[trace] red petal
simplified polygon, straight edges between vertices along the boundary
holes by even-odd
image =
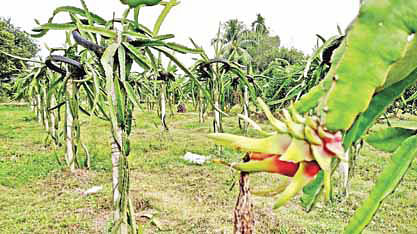
[[[338,154],[343,154],[344,152],[344,150],[341,142],[332,142],[324,145],[324,150],[332,156],[336,156]]]
[[[310,177],[314,177],[320,170],[320,168],[318,164],[314,161],[311,161],[306,164],[304,172],[305,174],[306,175]]]
[[[249,155],[250,160],[261,160],[271,157],[278,155],[276,154],[261,153],[257,152],[251,152]]]
[[[344,153],[343,152],[342,140],[342,135],[340,131],[336,133],[334,133],[332,138],[324,138],[324,149],[329,156],[335,156],[338,154]]]
[[[299,165],[299,163],[295,163],[279,160],[279,157],[276,157],[274,163],[274,168],[273,173],[276,173],[287,176],[292,177],[295,175],[298,169]]]

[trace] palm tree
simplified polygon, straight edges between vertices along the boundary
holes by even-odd
[[[237,62],[242,64],[247,65],[251,62],[251,57],[247,50],[248,47],[252,46],[256,42],[250,36],[251,32],[246,28],[245,24],[237,19],[231,19],[226,22],[222,25],[223,31],[220,41],[224,44],[223,47],[223,57],[230,61]]]
[[[252,27],[252,31],[257,33],[259,35],[268,35],[269,33],[269,31],[265,23],[265,19],[262,15],[258,13],[256,17],[256,20],[252,22],[251,27]]]

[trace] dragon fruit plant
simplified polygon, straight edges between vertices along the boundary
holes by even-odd
[[[311,209],[323,186],[326,200],[330,198],[331,185],[330,180],[333,167],[344,158],[344,151],[365,135],[366,132],[394,101],[409,87],[415,84],[417,79],[417,38],[414,34],[417,30],[417,2],[404,0],[366,0],[361,2],[360,12],[348,28],[342,41],[331,57],[331,67],[322,81],[299,100],[286,110],[282,110],[280,121],[274,118],[264,103],[260,100],[260,106],[277,132],[263,139],[254,139],[226,134],[215,134],[209,135],[216,143],[232,147],[238,150],[248,152],[249,162],[229,164],[232,168],[245,172],[262,172],[277,173],[291,177],[291,182],[281,193],[274,207],[280,207],[304,187],[309,186],[301,197],[304,204]],[[383,201],[389,194],[393,193],[417,155],[417,138],[415,130],[408,130],[391,128],[387,131],[379,133],[374,137],[364,139],[378,139],[374,145],[381,150],[394,153],[379,176],[369,196],[355,212],[345,229],[345,233],[360,233],[369,223]],[[324,177],[318,176],[318,171],[323,171]],[[303,113],[316,113],[312,116],[303,115]],[[239,233],[253,233],[250,231],[242,231]]]
[[[159,0],[121,1],[130,5],[123,13],[121,18],[106,20],[89,10],[84,0],[80,0],[83,8],[64,6],[56,8],[47,23],[41,24],[32,31],[36,32],[33,37],[42,37],[50,30],[61,30],[66,31],[66,37],[69,44],[84,47],[82,55],[83,61],[81,65],[87,76],[80,85],[86,87],[86,97],[89,109],[84,111],[107,120],[110,124],[112,172],[113,210],[113,220],[112,233],[139,233],[134,212],[134,206],[130,196],[130,174],[128,162],[128,157],[131,151],[130,140],[133,124],[133,112],[135,107],[140,107],[137,97],[139,90],[135,90],[132,85],[136,82],[131,74],[131,69],[134,63],[138,65],[145,71],[156,69],[155,53],[160,53],[177,64],[180,68],[184,67],[172,53],[176,52],[184,54],[189,53],[199,53],[199,50],[191,49],[179,44],[166,41],[173,38],[174,34],[161,35],[160,31],[162,24],[173,7],[180,3],[176,0],[165,2]],[[139,8],[144,5],[152,6],[161,3],[164,7],[156,21],[152,31],[147,27],[138,23]],[[72,21],[68,23],[53,23],[55,16],[61,13],[67,13]],[[129,13],[133,10],[133,20],[129,19]]]

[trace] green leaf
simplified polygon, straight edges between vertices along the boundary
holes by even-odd
[[[76,7],[70,6],[63,6],[55,9],[53,13],[53,17],[59,13],[62,12],[66,12],[74,14],[77,14],[82,16],[87,17],[86,11],[85,11],[82,9]],[[106,23],[106,21],[101,17],[93,13],[89,12],[89,13],[94,21],[95,22],[101,25],[107,24]]]
[[[47,24],[43,24],[38,27],[32,30],[35,31],[40,31],[42,32],[44,30],[74,30],[76,29],[76,25],[73,23],[45,23]]]
[[[139,108],[140,108],[140,105],[137,99],[137,94],[136,96],[133,88],[127,81],[125,81],[121,84],[123,84],[127,94],[127,96],[131,102]]]
[[[412,40],[408,42],[405,54],[402,58],[393,65],[389,74],[383,87],[377,89],[377,92],[379,92],[385,88],[389,87],[393,84],[402,80],[413,72],[417,67],[417,54],[417,38],[415,35],[413,39],[414,40]]]
[[[113,57],[116,53],[118,48],[121,45],[118,43],[112,43],[112,44],[108,46],[106,50],[104,52],[101,58],[101,63],[105,72],[106,80],[106,89],[109,95],[116,95],[111,91],[114,91],[112,87],[114,87],[114,83],[113,85],[114,79],[113,66],[114,60],[113,62]],[[113,102],[113,98],[109,98],[110,103],[111,105],[109,106],[110,120],[112,124],[112,130],[113,136],[116,136],[115,131],[118,127],[117,117],[116,112],[117,112],[116,108],[117,103]],[[121,142],[116,142],[120,145],[121,145]],[[117,140],[117,136],[113,138]]]
[[[100,83],[101,83],[97,75],[93,72],[92,74],[93,78],[94,88],[95,95],[94,96],[94,100],[92,110],[93,114],[94,113],[99,103],[99,99],[101,95],[100,94]]]
[[[340,60],[332,64],[333,70],[326,75],[326,79],[336,79],[332,84],[327,95],[323,101],[323,107],[327,108],[325,119],[326,127],[330,130],[344,130],[349,129],[355,120],[358,114],[366,110],[377,88],[381,88],[384,84],[395,63],[404,57],[408,48],[408,37],[416,31],[417,25],[417,18],[415,13],[417,10],[417,1],[364,1],[361,6],[360,13],[352,24],[348,33],[344,41],[343,46],[336,50],[344,50]]]
[[[388,152],[394,152],[401,144],[404,141],[411,136],[416,134],[415,130],[406,129],[402,128],[388,128],[372,133],[363,139],[372,146],[377,149],[381,151]]]
[[[128,49],[129,53],[128,53],[135,62],[140,66],[147,70],[150,69],[151,65],[147,58],[143,55],[139,49],[126,42],[121,43]]]
[[[166,50],[162,49],[164,48],[152,47],[153,48],[158,51],[162,53],[166,56],[172,61],[188,75],[194,80],[199,87],[200,89],[201,85],[195,77],[193,73],[183,64],[179,61],[176,57]]]
[[[158,35],[160,28],[163,22],[170,11],[176,4],[177,6],[177,0],[170,0],[167,5],[166,5],[161,13],[158,18],[154,26],[153,31],[153,36],[154,36]]]
[[[322,107],[328,107],[329,111],[326,117],[326,126],[332,129],[345,129],[349,128],[359,113],[365,111],[375,92],[379,92],[395,83],[404,79],[416,68],[417,62],[413,59],[417,54],[417,37],[409,42],[408,38],[415,30],[416,25],[408,24],[406,28],[402,23],[405,19],[393,15],[401,15],[411,22],[417,22],[413,13],[417,6],[414,2],[397,2],[393,3],[373,1],[368,1],[362,5],[361,13],[352,25],[347,37],[340,47],[336,50],[332,59],[333,65],[323,81],[294,105],[301,112],[305,112],[317,105],[322,99]],[[369,38],[371,34],[373,42],[369,48]],[[335,76],[337,81],[332,81]],[[365,33],[368,37],[362,37]]]
[[[148,40],[151,38],[148,36],[140,33],[129,31],[126,31],[122,32],[123,37],[124,36],[128,36],[138,39]]]
[[[312,109],[313,108],[318,104],[320,99],[326,94],[325,90],[322,87],[322,83],[320,83],[320,84],[312,88],[307,94],[302,96],[301,99],[294,103],[294,106],[299,113],[305,113]]]
[[[141,5],[140,5],[134,8],[134,20],[133,22],[136,29],[140,28],[139,27],[139,16],[140,8],[143,6]]]
[[[140,33],[129,31],[125,31],[121,33],[123,34],[121,35],[125,36],[129,36],[138,39],[144,40],[161,41],[169,39],[176,37],[175,36],[174,34],[169,34],[161,35],[153,37],[151,37],[147,35]]]
[[[324,175],[323,171],[320,171],[312,182],[304,187],[303,190],[303,194],[300,198],[302,206],[306,209],[306,212],[310,212],[313,207],[313,206],[317,200],[318,196],[322,190],[323,186]]]
[[[395,127],[407,129],[412,130],[417,130],[417,120],[390,120],[391,127]]]
[[[167,44],[166,42],[166,47],[167,47],[177,52],[185,54],[188,53],[200,53],[203,51],[200,49],[195,49],[189,48],[187,47],[176,43],[168,42]]]
[[[79,30],[87,32],[96,33],[102,35],[106,37],[113,38],[115,38],[117,34],[114,31],[106,29],[106,28],[94,26],[86,25],[80,25]]]
[[[145,53],[147,54],[149,58],[151,63],[152,69],[154,69],[154,71],[157,71],[158,70],[157,65],[157,63],[154,55],[151,50],[147,47],[145,49]]]
[[[343,144],[346,149],[352,145],[352,143],[357,141],[365,132],[369,128],[370,128],[377,118],[384,113],[387,107],[404,92],[407,88],[416,83],[417,79],[417,68],[406,78],[386,88],[382,91],[374,96],[367,110],[359,116],[351,128],[344,137],[344,141]]]
[[[86,16],[88,20],[88,24],[91,25],[95,24],[94,23],[94,20],[92,16],[92,15],[88,9],[88,8],[84,0],[80,0],[81,3],[84,10],[85,16]]]
[[[31,37],[36,38],[40,38],[46,35],[49,30],[40,30],[39,33],[33,34],[32,32],[30,35]]]
[[[362,204],[356,211],[345,228],[344,233],[354,234],[355,233],[361,233],[363,230],[369,223],[383,201],[389,194],[393,193],[410,166],[417,155],[417,136],[412,136],[402,143],[398,149],[394,153],[377,180],[375,185],[367,199]]]
[[[154,36],[153,39],[156,40],[165,40],[174,38],[176,36],[173,34],[164,34],[166,35],[162,35]]]
[[[108,112],[105,111],[106,104],[105,103],[104,97],[100,95],[99,97],[99,101],[98,105],[97,105],[100,111],[103,115],[105,120],[111,121],[112,123],[112,118],[113,117],[109,116]]]
[[[295,97],[299,92],[299,90],[295,90],[296,92],[289,93],[285,98],[281,99],[280,99],[273,101],[268,102],[268,105],[274,105],[282,103],[286,101],[288,101]]]
[[[126,76],[126,54],[125,50],[123,46],[122,46],[118,48],[118,57],[119,61],[120,75],[120,79],[121,81],[125,81],[127,77]]]
[[[118,125],[122,127],[123,128],[125,124],[125,103],[124,96],[123,92],[120,87],[119,81],[120,80],[115,77],[114,82],[114,89],[116,100],[116,107],[117,113],[116,111],[118,121]]]
[[[38,63],[42,64],[43,62],[35,60],[33,60],[26,58],[15,55],[10,54],[6,52],[0,50],[0,53],[4,54],[10,57],[20,60],[34,63]]]

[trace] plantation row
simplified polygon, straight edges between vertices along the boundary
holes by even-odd
[[[252,233],[256,230],[249,185],[249,174],[259,172],[274,173],[286,176],[287,180],[270,190],[253,192],[257,195],[278,197],[273,209],[278,209],[300,193],[303,207],[309,212],[323,194],[325,204],[332,201],[332,178],[335,170],[340,167],[345,178],[345,190],[348,186],[349,172],[354,168],[357,151],[351,150],[365,142],[380,150],[392,154],[390,163],[385,166],[369,196],[357,210],[345,228],[345,233],[360,233],[370,222],[385,198],[394,191],[417,155],[416,127],[391,127],[386,113],[408,112],[415,113],[417,66],[415,55],[417,48],[417,38],[413,37],[417,27],[417,3],[406,1],[362,1],[361,12],[345,32],[328,39],[321,38],[314,53],[307,59],[301,56],[298,61],[292,61],[296,56],[274,60],[266,65],[252,57],[263,39],[273,40],[260,15],[251,30],[247,30],[236,20],[228,21],[213,41],[214,57],[210,58],[206,52],[192,40],[193,48],[172,42],[173,34],[160,35],[160,29],[167,15],[179,2],[175,0],[166,1],[120,1],[127,6],[121,17],[107,20],[89,10],[85,2],[81,0],[83,8],[64,6],[56,9],[47,23],[40,24],[34,30],[33,37],[42,37],[52,30],[65,31],[65,48],[49,48],[50,55],[43,61],[28,60],[5,52],[8,56],[34,64],[18,76],[11,91],[14,98],[28,100],[54,146],[65,148],[65,162],[72,173],[78,168],[90,168],[91,160],[90,153],[81,136],[83,130],[80,115],[94,116],[108,122],[111,137],[112,187],[113,233],[141,233],[142,227],[136,224],[135,207],[130,197],[130,179],[128,157],[131,153],[130,137],[133,129],[135,109],[157,110],[162,130],[168,132],[171,128],[166,120],[167,112],[184,112],[190,107],[199,113],[199,121],[203,124],[208,114],[212,115],[212,133],[208,135],[222,152],[221,145],[246,153],[242,162],[231,162],[215,159],[208,162],[222,164],[240,171],[239,194],[234,211],[234,233]],[[243,134],[247,135],[249,127],[254,128],[262,138],[252,138],[225,133],[222,118],[238,113],[238,122]],[[140,24],[140,11],[155,5],[160,5],[164,8],[152,28]],[[174,54],[193,54],[199,57],[191,67],[186,67]],[[387,122],[389,128],[366,134],[379,118]],[[252,118],[264,117],[269,121],[270,129],[264,130]],[[67,14],[71,21],[67,23],[53,23],[58,14]],[[86,158],[79,158],[83,150]]]

